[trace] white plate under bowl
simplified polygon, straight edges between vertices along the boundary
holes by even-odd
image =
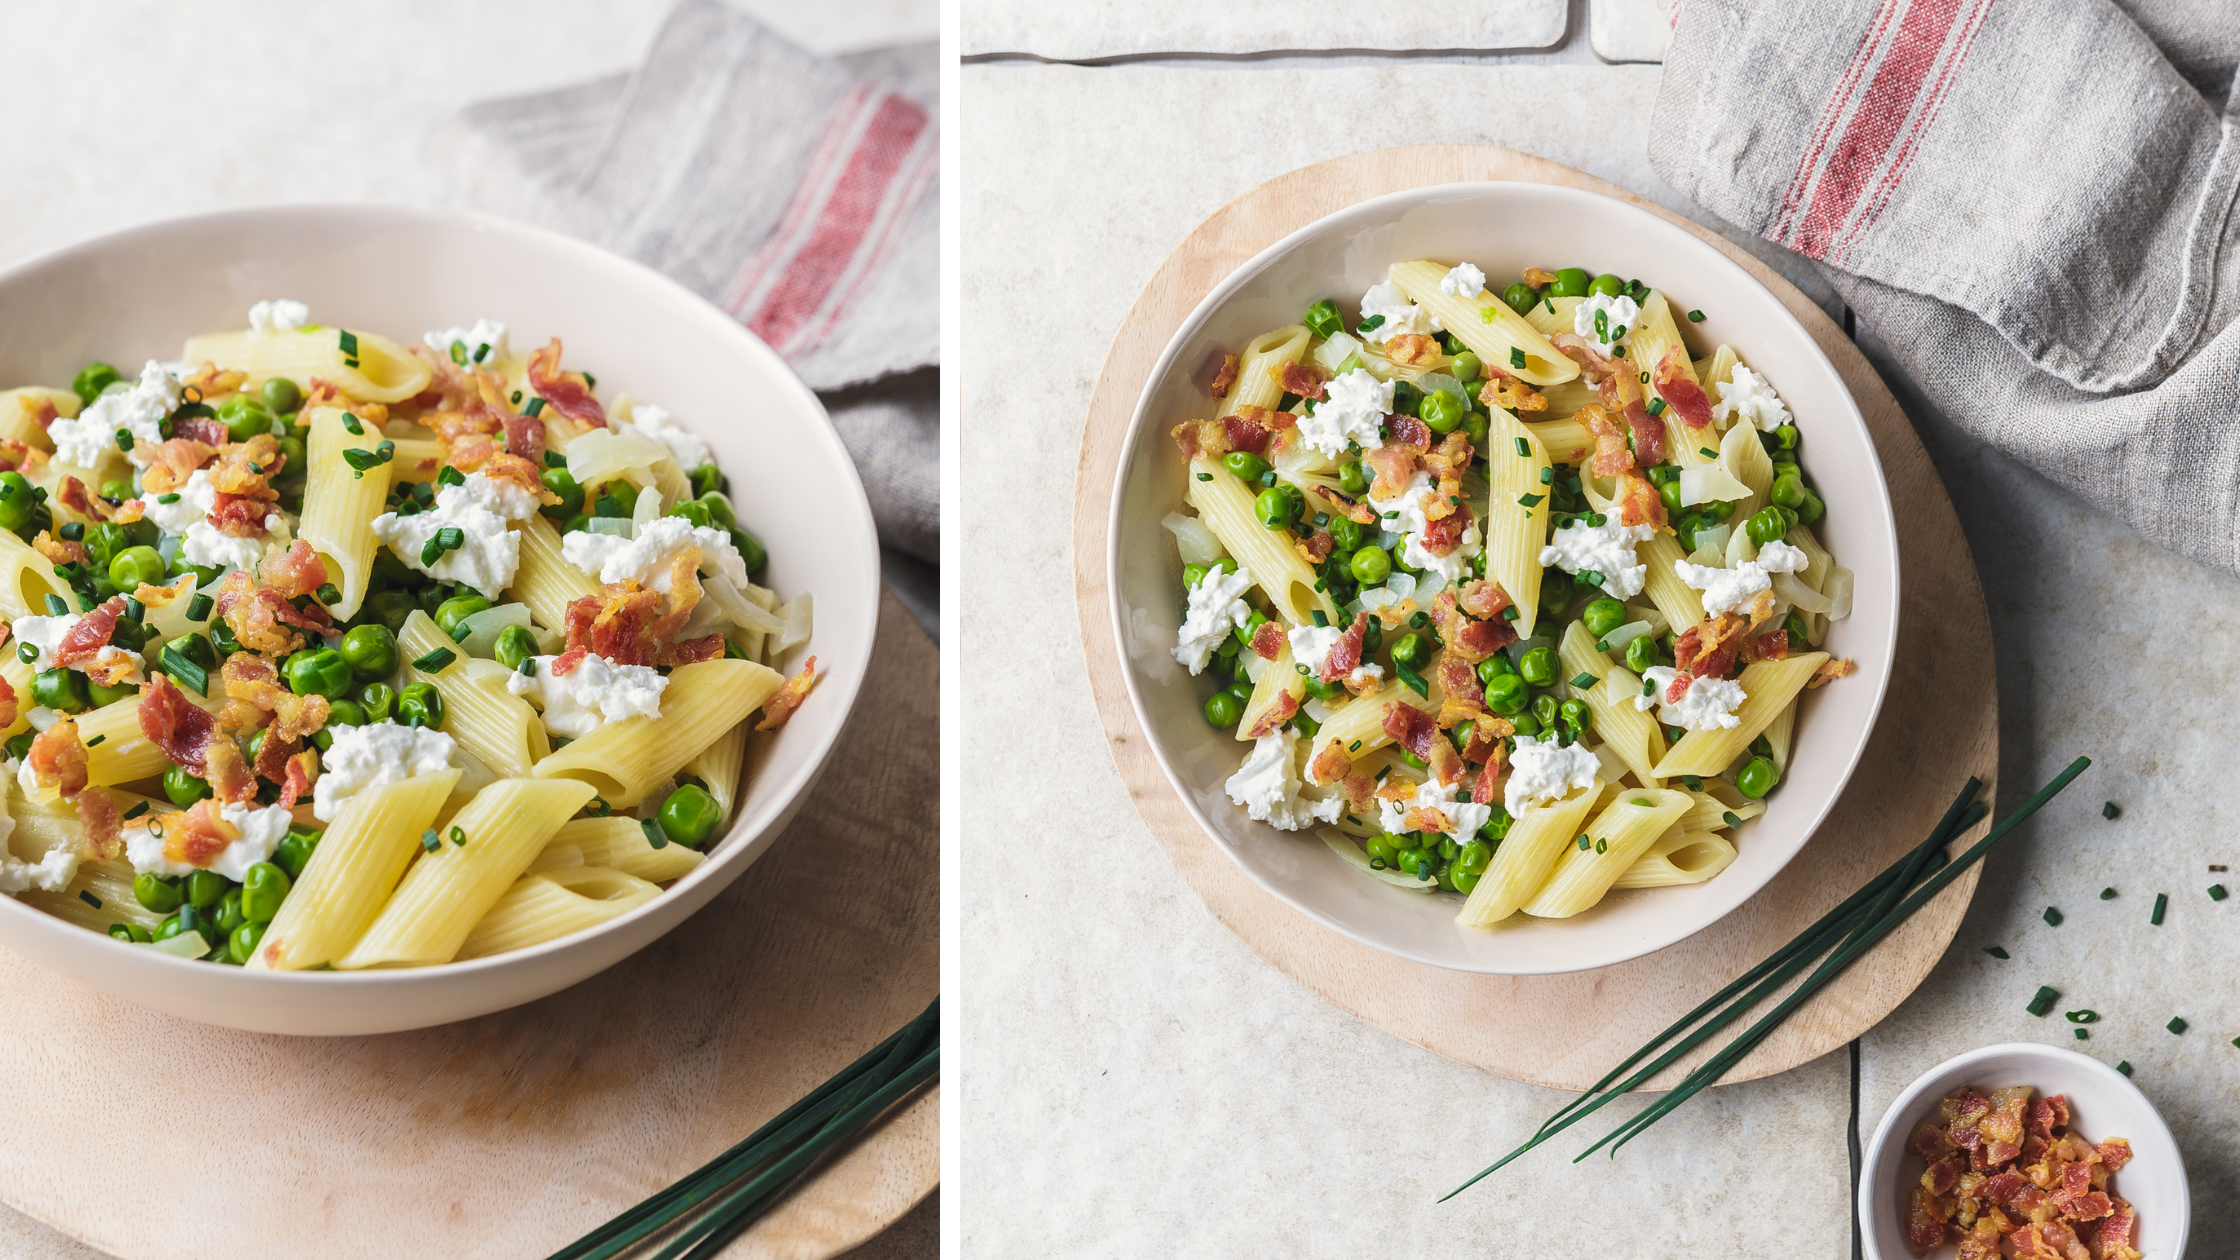
[[[872,651],[878,606],[879,558],[873,522],[854,465],[816,397],[767,346],[718,309],[656,272],[569,238],[477,215],[370,206],[290,206],[238,210],[166,221],[97,238],[0,271],[0,385],[65,385],[87,360],[109,360],[131,377],[146,358],[175,359],[189,334],[244,326],[251,303],[280,296],[307,301],[315,321],[359,327],[411,343],[424,331],[499,319],[520,349],[562,336],[569,367],[592,369],[608,399],[622,393],[658,402],[709,445],[729,479],[742,524],[768,547],[767,583],[784,595],[814,594],[815,634],[798,656],[817,656],[821,684],[780,735],[752,743],[747,784],[732,825],[700,868],[642,907],[594,929],[512,954],[430,968],[348,973],[269,973],[178,959],[85,930],[0,896],[0,944],[89,987],[172,1015],[254,1031],[330,1035],[398,1031],[481,1015],[548,995],[614,964],[680,923],[745,871],[790,820],[843,727]]]
[[[1608,966],[1672,944],[1715,922],[1761,888],[1800,850],[1843,790],[1871,731],[1890,673],[1898,621],[1897,543],[1890,500],[1865,422],[1833,366],[1778,299],[1717,249],[1652,213],[1598,194],[1536,183],[1482,182],[1427,187],[1374,198],[1310,224],[1257,255],[1214,288],[1175,334],[1148,379],[1133,417],[1112,497],[1107,577],[1130,697],[1159,761],[1188,808],[1250,877],[1286,903],[1355,940],[1399,957],[1463,972],[1547,975]],[[1703,309],[1706,322],[1681,325],[1699,356],[1725,341],[1770,380],[1799,420],[1803,460],[1828,508],[1814,532],[1856,577],[1854,613],[1832,629],[1826,648],[1858,661],[1858,675],[1805,694],[1789,774],[1762,815],[1738,831],[1738,860],[1706,884],[1613,893],[1588,913],[1561,921],[1518,916],[1491,930],[1458,927],[1459,899],[1392,888],[1349,867],[1310,832],[1287,833],[1253,821],[1222,790],[1249,748],[1201,716],[1207,683],[1189,676],[1170,656],[1181,617],[1181,560],[1160,518],[1183,507],[1185,463],[1167,431],[1213,406],[1190,376],[1215,348],[1235,351],[1259,333],[1298,321],[1311,302],[1330,297],[1351,311],[1391,263],[1419,258],[1476,263],[1496,288],[1531,264],[1639,276],[1672,294],[1677,310]]]
[[[2137,1232],[2133,1245],[2149,1260],[2178,1260],[2184,1253],[2190,1227],[2190,1195],[2182,1158],[2175,1141],[2153,1105],[2128,1077],[2085,1053],[2040,1043],[2003,1043],[1971,1051],[1940,1064],[1913,1082],[1891,1105],[1867,1145],[1861,1167],[1857,1203],[1865,1260],[1913,1260],[1903,1217],[1913,1189],[1925,1169],[1921,1160],[1906,1149],[1914,1129],[1934,1115],[1941,1100],[1966,1084],[1986,1094],[1998,1088],[2027,1084],[2041,1097],[2064,1093],[2070,1106],[2072,1130],[2095,1143],[2119,1136],[2130,1142],[2135,1158],[2113,1177],[2116,1191],[2137,1210]],[[1935,1254],[1949,1258],[1957,1252],[1950,1243]]]

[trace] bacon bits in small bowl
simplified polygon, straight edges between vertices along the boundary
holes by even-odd
[[[2189,1226],[2189,1198],[2183,1164],[2175,1142],[2151,1103],[2129,1079],[2095,1058],[2035,1042],[1985,1047],[1950,1060],[1918,1079],[1894,1102],[1874,1134],[1863,1165],[1857,1206],[1868,1260],[1945,1257],[1967,1260],[2126,1260],[2183,1254]]]

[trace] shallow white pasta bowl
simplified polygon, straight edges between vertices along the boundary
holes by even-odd
[[[1455,970],[1500,974],[1548,974],[1604,967],[1670,945],[1715,922],[1765,885],[1804,845],[1837,799],[1865,747],[1890,673],[1898,623],[1898,550],[1891,503],[1865,422],[1833,366],[1778,299],[1717,249],[1647,211],[1585,191],[1532,183],[1483,182],[1430,187],[1374,198],[1310,224],[1266,249],[1213,288],[1176,333],[1154,368],[1136,407],[1113,491],[1107,564],[1113,617],[1131,701],[1166,774],[1189,809],[1227,854],[1264,888],[1308,916],[1360,942],[1397,956]],[[1414,892],[1375,881],[1348,865],[1310,832],[1288,833],[1251,820],[1223,791],[1250,746],[1208,725],[1199,709],[1207,690],[1169,655],[1181,620],[1181,559],[1160,518],[1182,508],[1187,468],[1168,431],[1179,422],[1212,412],[1199,371],[1215,350],[1235,351],[1263,332],[1298,321],[1310,303],[1331,297],[1349,314],[1391,263],[1421,258],[1479,265],[1496,291],[1527,266],[1577,266],[1643,278],[1709,318],[1683,328],[1699,356],[1724,341],[1771,382],[1800,420],[1804,463],[1828,506],[1816,533],[1856,578],[1854,612],[1827,637],[1826,650],[1857,660],[1858,675],[1805,694],[1787,779],[1734,838],[1740,856],[1723,872],[1701,885],[1614,892],[1595,908],[1569,920],[1518,916],[1489,931],[1456,925],[1459,898]]]
[[[188,334],[243,326],[251,303],[280,296],[306,301],[316,321],[366,328],[403,341],[486,317],[504,321],[517,347],[564,338],[568,366],[593,370],[607,399],[621,393],[657,402],[706,441],[729,477],[742,524],[764,542],[771,558],[764,582],[786,594],[814,594],[815,635],[786,665],[815,654],[823,679],[784,731],[750,741],[745,787],[731,826],[701,866],[660,896],[600,927],[520,952],[433,968],[353,973],[270,973],[184,960],[129,945],[0,897],[0,944],[88,987],[178,1016],[255,1031],[329,1035],[396,1031],[458,1020],[528,1002],[585,979],[643,947],[699,909],[761,856],[799,807],[846,721],[872,653],[879,598],[879,556],[873,521],[852,461],[817,399],[771,349],[718,309],[654,271],[569,238],[476,215],[367,206],[292,206],[238,210],[167,221],[87,241],[0,272],[0,383],[66,385],[81,364],[96,358],[126,366],[175,357]]]
[[[2031,1086],[2039,1096],[2067,1095],[2073,1131],[2095,1143],[2116,1137],[2128,1139],[2135,1157],[2113,1177],[2116,1190],[2137,1212],[2137,1235],[2132,1245],[2149,1258],[2183,1256],[2190,1228],[2190,1195],[2181,1152],[2155,1107],[2128,1077],[2085,1053],[2041,1043],[2004,1043],[1973,1050],[1940,1064],[1917,1079],[1891,1104],[1864,1151],[1856,1204],[1866,1260],[1912,1260],[1903,1215],[1925,1166],[1907,1147],[1914,1129],[1936,1114],[1940,1101],[1964,1085],[1985,1093],[2008,1086]],[[1956,1250],[1949,1244],[1937,1254],[1950,1257]]]

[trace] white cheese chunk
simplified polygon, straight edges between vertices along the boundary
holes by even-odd
[[[1543,804],[1565,797],[1573,790],[1591,787],[1600,773],[1601,763],[1595,754],[1576,743],[1561,747],[1553,737],[1543,741],[1521,734],[1514,737],[1514,751],[1503,804],[1513,817],[1529,806]]]
[[[360,792],[450,768],[456,744],[452,737],[438,731],[385,721],[366,725],[332,727],[333,744],[320,755],[321,773],[314,786],[314,815],[323,822],[333,822],[346,800]]]
[[[1242,596],[1254,584],[1250,573],[1230,561],[1222,567],[1209,570],[1199,585],[1189,588],[1185,618],[1172,653],[1176,661],[1184,665],[1193,676],[1202,672],[1225,636],[1248,625],[1252,609]]]
[[[534,656],[536,674],[532,676],[516,671],[507,676],[507,688],[512,694],[527,696],[540,705],[545,726],[550,733],[576,739],[590,734],[603,724],[637,716],[659,717],[661,696],[669,679],[650,666],[616,664],[595,654],[583,657],[565,677],[552,674],[554,656]]]
[[[1297,732],[1280,729],[1258,739],[1242,767],[1224,785],[1230,800],[1246,809],[1251,817],[1283,830],[1300,831],[1318,822],[1335,822],[1346,802],[1342,794],[1320,799],[1302,797],[1298,762],[1301,746]]]

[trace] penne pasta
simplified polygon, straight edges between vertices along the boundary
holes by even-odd
[[[1313,567],[1291,546],[1288,533],[1266,529],[1253,514],[1253,494],[1217,460],[1201,458],[1191,460],[1187,500],[1228,553],[1253,579],[1290,627],[1309,625],[1312,611],[1319,609],[1335,623],[1339,611],[1327,595],[1314,589],[1317,578]]]
[[[336,620],[345,621],[357,612],[369,590],[369,580],[378,543],[369,525],[384,509],[395,460],[356,470],[344,460],[344,451],[372,451],[382,439],[380,426],[365,422],[338,407],[306,408],[303,421],[308,425],[304,510],[296,534],[316,549],[342,594],[330,610]],[[356,424],[361,431],[353,435],[345,424]]]
[[[527,605],[533,618],[541,625],[556,628],[565,627],[567,606],[577,599],[597,594],[598,582],[562,556],[562,536],[549,520],[538,514],[515,523],[521,538],[518,566],[508,597]]]
[[[640,820],[621,816],[576,819],[563,825],[528,867],[530,873],[584,866],[611,868],[652,883],[663,884],[682,877],[703,863],[703,854],[676,842],[654,849]]]
[[[1539,556],[1548,538],[1549,488],[1545,480],[1552,462],[1538,435],[1501,408],[1494,408],[1488,422],[1487,475],[1490,493],[1484,530],[1485,575],[1510,595],[1520,615],[1513,624],[1519,637],[1531,637],[1538,614],[1543,567]]]
[[[1687,557],[1672,534],[1659,532],[1637,546],[1637,558],[1647,567],[1645,591],[1674,631],[1683,631],[1702,622],[1705,617],[1701,594],[1680,578],[1675,566]]]
[[[1246,405],[1276,410],[1284,391],[1277,376],[1284,364],[1302,361],[1306,356],[1311,335],[1304,325],[1290,325],[1260,335],[1248,343],[1240,355],[1239,373],[1216,416],[1234,415]]]
[[[1716,833],[1686,830],[1676,827],[1657,839],[1644,854],[1615,881],[1613,887],[1620,889],[1677,886],[1704,882],[1721,872],[1735,860],[1738,852],[1730,841]]]
[[[1468,299],[1442,293],[1441,284],[1451,268],[1436,262],[1419,260],[1392,264],[1388,275],[1409,299],[1431,312],[1448,332],[1478,354],[1483,361],[1538,387],[1570,381],[1581,375],[1578,365],[1555,348],[1549,339],[1493,293],[1483,290]]]
[[[1826,652],[1811,652],[1777,661],[1759,661],[1744,668],[1739,680],[1746,697],[1734,712],[1739,724],[1731,728],[1691,731],[1678,741],[1656,769],[1661,776],[1688,774],[1709,776],[1723,772],[1796,699],[1820,665],[1828,659]]]
[[[20,616],[50,614],[45,596],[52,595],[63,600],[68,610],[77,611],[77,604],[69,587],[53,573],[55,565],[10,531],[0,530],[0,612],[11,621]]]
[[[38,450],[53,453],[54,444],[41,417],[75,418],[83,405],[75,393],[66,389],[31,386],[0,391],[0,439],[20,441]]]
[[[1582,623],[1574,621],[1567,628],[1558,650],[1565,678],[1574,679],[1591,675],[1599,681],[1584,691],[1572,684],[1571,691],[1590,705],[1602,746],[1611,750],[1644,786],[1661,787],[1664,781],[1654,770],[1667,751],[1665,737],[1653,711],[1639,710],[1634,702],[1641,693],[1642,680],[1625,667],[1611,664],[1607,656],[1595,648],[1594,641]]]
[[[254,386],[276,377],[302,382],[316,378],[334,383],[345,395],[358,400],[388,404],[403,402],[427,389],[432,370],[397,343],[374,333],[324,326],[266,333],[229,331],[190,338],[181,357],[191,363],[209,362],[244,371]],[[357,354],[344,353],[345,338],[354,339]]]
[[[1731,519],[1739,533],[1749,517],[1769,503],[1768,496],[1773,479],[1772,462],[1754,425],[1745,422],[1729,427],[1720,444],[1720,461],[1728,473],[1750,489],[1750,495],[1738,503]]]
[[[1677,349],[1676,363],[1689,381],[1696,382],[1694,367],[1671,314],[1670,304],[1662,292],[1652,291],[1642,304],[1638,323],[1629,338],[1640,370],[1651,373],[1651,380],[1642,386],[1649,397],[1662,400],[1663,396],[1655,383],[1656,372],[1661,364]],[[1667,432],[1667,445],[1674,461],[1682,468],[1697,467],[1714,462],[1718,446],[1716,429],[1690,430],[1675,408],[1661,409]]]
[[[1421,697],[1404,685],[1388,685],[1368,696],[1355,698],[1333,706],[1329,719],[1324,721],[1314,741],[1318,749],[1336,741],[1348,749],[1348,754],[1356,762],[1391,743],[1391,736],[1385,731],[1385,717],[1392,704],[1405,704],[1428,713],[1436,713],[1439,707],[1435,701]]]
[[[1545,450],[1550,460],[1582,469],[1593,452],[1594,440],[1584,425],[1567,413],[1563,418],[1525,422],[1524,426]]]
[[[581,781],[615,809],[634,806],[717,739],[762,706],[784,681],[776,672],[755,663],[732,660],[711,660],[680,666],[670,674],[659,718],[635,717],[608,723],[536,763],[532,774],[539,779],[566,778]]]
[[[656,885],[619,871],[597,867],[575,867],[524,876],[505,892],[471,931],[455,955],[461,959],[485,957],[530,947],[604,923],[649,901],[661,891]]]
[[[1517,912],[1532,901],[1580,830],[1591,808],[1603,791],[1604,783],[1598,778],[1594,784],[1554,803],[1528,806],[1518,815],[1456,919],[1458,923],[1472,927],[1490,927]]]
[[[1599,903],[1616,881],[1694,804],[1687,793],[1649,788],[1623,790],[1584,829],[1588,847],[1565,846],[1553,872],[1524,908],[1525,913],[1544,918],[1562,918],[1577,915]]]
[[[444,719],[438,727],[503,778],[527,777],[535,765],[550,754],[550,741],[542,721],[528,702],[506,689],[507,670],[493,661],[464,656],[424,612],[411,612],[398,635],[399,654],[407,664],[408,681],[433,683],[443,700]],[[438,668],[423,668],[417,663],[445,651],[452,657]]]
[[[252,969],[303,970],[324,966],[346,955],[380,914],[413,858],[424,850],[422,838],[462,775],[456,770],[416,777],[360,792],[344,802],[333,823],[326,828],[299,877],[246,965]]]
[[[700,778],[717,803],[720,811],[719,831],[730,820],[741,785],[741,773],[748,731],[747,726],[743,722],[723,734],[685,764],[684,772]]]

